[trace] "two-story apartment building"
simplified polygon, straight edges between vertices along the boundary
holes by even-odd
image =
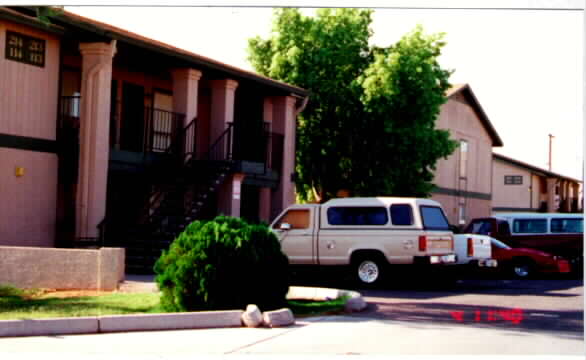
[[[267,221],[295,200],[293,183],[296,117],[306,103],[308,94],[305,90],[249,72],[71,13],[63,12],[46,25],[37,20],[34,9],[25,7],[1,7],[0,12],[0,176],[0,245],[67,247],[86,241],[127,248],[129,259],[143,257],[148,264],[169,243],[175,234],[193,219],[223,214]]]
[[[454,85],[447,93],[447,101],[442,107],[436,123],[436,128],[449,130],[453,140],[457,141],[459,145],[455,152],[446,159],[441,159],[437,162],[434,182],[436,188],[432,194],[432,199],[439,201],[442,205],[451,224],[458,225],[465,225],[470,219],[490,215],[492,206],[492,148],[503,146],[503,143],[468,84]]]

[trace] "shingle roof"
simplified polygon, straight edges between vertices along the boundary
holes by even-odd
[[[483,126],[488,133],[492,140],[492,147],[499,147],[503,146],[503,142],[485,113],[476,97],[473,92],[471,88],[468,84],[458,84],[453,86],[446,91],[446,97],[449,98],[459,93],[464,93],[467,97],[473,107],[476,111]]]
[[[499,154],[493,152],[493,158],[509,164],[529,170],[540,174],[547,177],[553,177],[571,181],[581,183],[582,181],[569,177],[556,173],[549,171],[527,163]]]
[[[55,17],[50,19],[54,23],[51,27],[61,32],[68,27],[73,27],[92,32],[104,37],[130,43],[136,46],[167,55],[176,56],[196,66],[201,66],[226,73],[228,75],[255,81],[287,91],[300,96],[306,96],[310,93],[304,89],[251,72],[243,69],[238,68],[204,56],[152,39],[140,35],[114,26],[91,19],[63,10]],[[10,8],[0,7],[0,13],[8,14],[25,18],[29,22],[39,22],[37,19]]]

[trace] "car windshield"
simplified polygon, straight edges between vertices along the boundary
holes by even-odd
[[[492,238],[491,239],[491,244],[499,248],[504,249],[510,249],[510,247],[502,242],[496,239]]]

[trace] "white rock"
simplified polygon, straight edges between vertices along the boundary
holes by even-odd
[[[261,325],[263,321],[263,317],[261,312],[257,305],[252,304],[247,306],[246,311],[242,315],[242,320],[243,324],[247,327],[257,327]]]
[[[347,312],[358,312],[363,310],[367,305],[362,296],[358,296],[356,297],[352,297],[345,302],[344,311]]]
[[[280,327],[287,326],[291,325],[295,323],[295,319],[291,310],[287,308],[283,308],[278,310],[265,312],[263,314],[264,323],[268,326],[272,328],[273,327]]]

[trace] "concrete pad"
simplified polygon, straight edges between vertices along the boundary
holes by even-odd
[[[0,320],[0,337],[31,336],[39,336],[65,334],[86,334],[98,332],[98,317],[79,317],[77,318],[57,318],[41,319],[9,320]]]
[[[234,310],[232,311],[213,311],[164,314],[149,314],[127,315],[103,316],[99,318],[99,331],[103,333],[108,332],[140,331],[163,330],[192,329],[211,328],[240,327],[243,310]]]

